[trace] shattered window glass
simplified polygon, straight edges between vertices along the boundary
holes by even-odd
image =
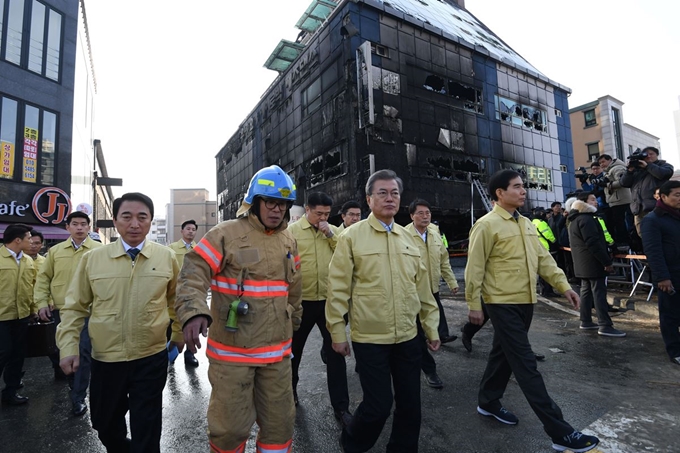
[[[342,147],[339,145],[325,153],[312,159],[309,164],[309,188],[313,187],[330,180],[346,174],[346,166],[343,157]]]
[[[383,69],[374,66],[372,69],[373,71],[373,88],[380,90],[388,94],[396,95],[400,95],[400,77],[398,73]]]
[[[482,90],[467,86],[453,80],[447,80],[435,74],[429,74],[426,77],[422,87],[429,91],[448,96],[452,100],[452,105],[477,113],[483,113],[483,103]]]
[[[516,101],[496,95],[494,96],[496,113],[496,119],[543,132],[547,132],[547,115],[545,111],[531,106],[521,104]]]

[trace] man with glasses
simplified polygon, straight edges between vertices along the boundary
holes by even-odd
[[[290,359],[293,330],[300,326],[302,313],[301,300],[302,282],[296,240],[288,230],[289,210],[297,196],[292,179],[279,167],[274,165],[259,170],[252,178],[236,219],[225,221],[213,227],[185,257],[179,280],[176,306],[187,346],[193,353],[201,345],[199,334],[206,335],[211,324],[207,343],[208,373],[212,387],[207,416],[210,448],[214,452],[243,452],[256,420],[260,428],[256,443],[257,451],[291,452],[295,417]],[[211,306],[206,300],[208,286],[212,291]]]
[[[344,453],[367,452],[376,442],[391,411],[393,398],[396,403],[392,431],[386,451],[417,451],[421,421],[420,380],[421,354],[421,340],[418,336],[417,319],[419,315],[432,352],[438,350],[440,345],[437,329],[439,322],[439,311],[431,290],[427,270],[420,256],[419,246],[415,239],[406,229],[395,223],[394,218],[399,209],[403,183],[393,170],[380,170],[370,176],[366,185],[366,197],[371,213],[368,218],[357,223],[340,235],[329,269],[328,301],[326,307],[327,326],[331,334],[334,350],[344,356],[350,355],[344,316],[349,313],[350,334],[360,373],[363,399],[349,425],[344,427],[340,440]]]
[[[431,223],[431,208],[428,201],[421,199],[416,199],[408,206],[412,222],[405,227],[414,237],[419,246],[422,259],[427,269],[430,288],[439,308],[439,319],[438,332],[442,344],[454,341],[458,336],[450,335],[443,307],[439,295],[440,280],[442,276],[454,295],[458,292],[458,285],[450,264],[448,251],[442,241],[438,227]],[[419,322],[419,334],[422,339],[422,369],[425,374],[427,383],[431,387],[437,389],[443,388],[443,383],[436,372],[436,362],[428,350],[424,332]]]
[[[343,356],[333,351],[329,332],[326,326],[325,310],[329,264],[336,246],[338,228],[327,223],[333,202],[331,197],[321,192],[313,192],[308,195],[305,207],[305,214],[288,228],[297,241],[300,258],[302,277],[302,303],[303,313],[300,328],[294,332],[292,347],[293,357],[292,361],[293,389],[294,398],[297,404],[297,386],[299,379],[298,370],[307,338],[315,324],[318,328],[322,337],[327,366],[327,382],[330,399],[336,419],[346,426],[351,419],[346,372],[346,364]]]
[[[341,208],[341,217],[343,222],[338,228],[338,233],[361,220],[361,205],[356,201],[352,200],[343,204]]]

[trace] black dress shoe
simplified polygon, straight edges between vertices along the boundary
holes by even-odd
[[[187,350],[184,354],[184,361],[186,366],[194,367],[198,367],[199,363],[192,352]]]
[[[471,342],[472,338],[465,332],[464,328],[461,328],[462,335],[461,337],[461,341],[464,347],[468,352],[472,352],[472,346]]]
[[[680,365],[680,355],[679,357],[675,357],[670,359],[671,362],[676,365]]]
[[[534,353],[536,361],[543,361],[545,359],[545,355]]]
[[[446,336],[440,339],[442,345],[443,344],[449,343],[455,341],[458,337],[455,335],[448,335],[450,336]]]
[[[343,427],[347,427],[351,422],[353,417],[351,413],[347,410],[334,410],[334,415],[336,419],[340,422]]]
[[[444,385],[442,381],[439,377],[436,372],[432,372],[434,373],[426,374],[426,380],[428,385],[432,388],[438,389],[442,389]]]
[[[21,405],[25,404],[29,401],[29,397],[22,396],[15,392],[13,395],[3,395],[1,399],[1,400],[3,404],[12,405]]]
[[[83,399],[80,401],[74,402],[72,405],[72,414],[77,417],[81,416],[85,414],[87,410],[87,406]]]

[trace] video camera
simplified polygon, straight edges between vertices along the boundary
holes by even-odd
[[[638,148],[629,156],[628,157],[628,167],[638,168],[640,166],[639,163],[641,161],[648,157],[648,153],[645,151],[643,151],[639,148]]]
[[[577,168],[577,172],[578,171],[582,172],[575,174],[576,179],[577,177],[582,185],[589,182],[595,186],[600,187],[606,187],[610,181],[606,176],[602,175],[595,175],[591,173],[588,173],[585,167],[582,166]]]

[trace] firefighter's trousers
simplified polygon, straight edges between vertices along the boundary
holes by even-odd
[[[211,361],[208,373],[212,387],[212,391],[208,410],[208,424],[211,453],[243,453],[254,422],[258,423],[260,429],[257,441],[257,453],[285,453],[292,452],[292,439],[295,420],[295,409],[291,384],[291,357],[284,357],[281,362],[258,366],[236,365],[224,362]]]

